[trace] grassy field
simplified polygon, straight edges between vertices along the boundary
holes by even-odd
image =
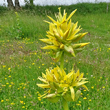
[[[29,14],[23,11],[18,14],[19,16],[12,12],[7,12],[1,15],[0,16],[0,110],[58,110],[63,110],[62,105],[60,101],[54,104],[49,102],[46,100],[38,100],[38,95],[43,94],[43,90],[35,85],[40,81],[37,79],[43,71],[45,74],[45,69],[50,67],[54,67],[60,63],[53,62],[49,54],[49,51],[45,51],[40,49],[44,44],[38,40],[46,37],[46,32],[48,29],[48,25],[42,20],[49,20],[44,14],[43,16],[31,13]],[[87,85],[89,91],[83,90],[80,98],[75,102],[70,102],[69,105],[70,110],[109,110],[110,108],[110,69],[110,20],[110,14],[101,12],[96,14],[92,13],[90,14],[88,13],[83,15],[77,14],[72,17],[72,21],[78,21],[82,28],[82,32],[89,32],[80,42],[90,42],[90,44],[84,48],[84,50],[78,54],[77,54],[76,58],[72,58],[66,57],[65,62],[65,68],[66,72],[70,71],[73,66],[76,69],[80,68],[80,72],[84,72],[85,76],[89,81]]]

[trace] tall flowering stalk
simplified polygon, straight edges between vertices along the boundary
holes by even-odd
[[[70,19],[76,11],[75,9],[67,18],[67,14],[64,9],[64,12],[62,16],[61,11],[59,7],[59,12],[57,16],[56,14],[56,21],[52,18],[49,15],[48,18],[53,22],[44,21],[47,22],[49,25],[49,31],[47,31],[47,37],[49,38],[43,39],[39,39],[43,42],[47,44],[44,48],[43,46],[42,49],[51,49],[54,55],[53,59],[56,61],[59,61],[60,59],[60,67],[58,66],[52,69],[46,69],[46,74],[42,73],[42,77],[39,76],[38,78],[41,82],[42,80],[42,84],[37,84],[39,87],[44,88],[46,89],[45,94],[41,95],[40,98],[46,98],[50,101],[54,103],[54,102],[58,102],[62,97],[62,103],[64,110],[69,110],[68,103],[66,102],[71,101],[76,101],[79,97],[81,93],[81,92],[79,88],[82,87],[88,90],[88,89],[85,85],[88,81],[83,77],[84,75],[84,73],[80,73],[79,70],[76,73],[73,69],[69,72],[71,73],[66,73],[63,68],[64,64],[64,54],[66,54],[75,57],[75,54],[79,51],[83,49],[81,48],[85,46],[90,43],[75,43],[78,41],[87,34],[87,32],[83,33],[79,33],[80,29],[81,31],[80,25],[78,28],[78,22],[74,23]]]

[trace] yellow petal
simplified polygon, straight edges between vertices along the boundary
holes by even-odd
[[[75,96],[75,92],[72,86],[70,88],[71,93],[71,97],[73,100],[74,102]]]
[[[84,85],[81,86],[83,87],[87,90],[89,91],[87,87]]]
[[[71,18],[76,11],[78,9],[75,9],[69,16],[67,19],[67,21]]]
[[[82,45],[79,47],[83,47],[89,44],[90,42],[86,43],[79,43]]]
[[[88,32],[80,34],[79,33],[80,36],[75,35],[78,37],[75,39],[71,39],[75,42],[76,42],[86,35]]]
[[[57,23],[54,19],[49,16],[47,16],[53,23],[57,24]]]
[[[39,80],[45,83],[49,83],[46,81],[46,79],[41,78],[43,77],[38,77]]]
[[[88,82],[89,81],[80,81],[82,82],[78,82],[73,86],[81,86]]]
[[[49,84],[38,84],[36,85],[42,88],[50,88]]]
[[[44,47],[41,48],[44,49],[48,49],[57,50],[59,48],[53,45],[48,45]]]
[[[50,39],[38,39],[41,41],[48,44],[52,44],[52,40]]]

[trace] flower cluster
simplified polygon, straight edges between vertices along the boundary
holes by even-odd
[[[70,14],[68,18],[66,18],[67,14],[65,11],[65,9],[63,15],[62,15],[59,7],[59,13],[60,14],[56,15],[56,19],[57,19],[56,21],[52,18],[49,16],[47,17],[53,22],[44,21],[48,23],[49,23],[49,31],[47,31],[47,35],[48,39],[39,39],[43,42],[47,44],[48,45],[42,48],[43,49],[52,49],[54,54],[54,59],[55,61],[59,61],[59,60],[62,56],[63,52],[64,52],[69,55],[71,55],[75,57],[75,53],[76,53],[82,50],[82,49],[79,48],[86,46],[84,45],[90,44],[88,43],[80,43],[76,44],[74,43],[78,41],[87,34],[87,32],[83,33],[77,33],[81,30],[80,25],[78,28],[78,22],[74,23],[72,22],[70,18],[72,17],[72,15],[77,11],[75,10]]]
[[[46,88],[47,90],[47,92],[43,95],[40,97],[46,98],[50,101],[52,102],[56,102],[62,97],[67,101],[73,101],[77,100],[81,93],[81,90],[80,92],[79,87],[83,87],[88,90],[88,89],[84,84],[88,82],[87,80],[86,82],[86,78],[83,78],[83,75],[85,74],[81,73],[80,75],[79,69],[76,73],[73,69],[70,73],[66,74],[66,72],[62,69],[57,66],[58,67],[56,67],[53,69],[46,69],[46,74],[42,73],[42,77],[38,77],[39,80],[43,82],[43,84],[37,84],[38,86],[42,88]]]

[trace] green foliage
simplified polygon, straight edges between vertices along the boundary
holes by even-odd
[[[16,21],[16,15],[11,12],[9,13],[4,13],[4,15],[0,16],[0,110],[20,110],[24,109],[31,110],[31,109],[36,110],[45,110],[43,109],[52,110],[62,110],[61,104],[60,100],[57,104],[53,104],[45,100],[41,101],[41,102],[37,99],[38,95],[43,94],[42,89],[38,88],[36,84],[40,81],[36,79],[40,76],[42,72],[45,72],[46,67],[54,67],[56,66],[52,60],[48,56],[49,52],[41,51],[40,47],[42,47],[42,43],[37,39],[45,37],[45,32],[48,28],[47,24],[41,21],[48,18],[45,16],[39,16],[32,13],[26,14],[25,12],[19,13],[19,18],[22,25],[22,31],[25,37],[28,37],[21,40],[14,40],[15,36],[12,37],[10,31],[14,25]],[[81,38],[81,42],[91,42],[81,53],[77,54],[77,58],[67,58],[65,61],[66,72],[69,72],[73,66],[74,67],[77,71],[78,68],[85,73],[85,77],[91,82],[86,85],[89,90],[89,94],[87,91],[83,90],[82,94],[79,100],[75,103],[69,102],[69,109],[71,110],[75,109],[76,110],[87,110],[91,109],[98,110],[109,110],[110,106],[110,99],[109,101],[110,93],[110,54],[110,27],[109,23],[110,17],[109,13],[96,13],[98,14],[94,14],[78,15],[73,17],[74,22],[79,21],[79,23],[84,30],[81,31],[85,32],[86,31],[90,33],[82,39]],[[106,3],[104,9],[106,9]],[[72,66],[73,62],[76,62]]]
[[[68,6],[60,5],[62,6],[33,6],[27,5],[22,8],[26,10],[29,12],[39,15],[48,15],[57,13],[58,11],[57,12],[58,7],[63,7],[61,8],[63,12],[64,9],[66,9],[67,13],[70,14],[73,10],[77,9],[78,11],[75,13],[78,14],[83,15],[88,14],[92,14],[90,13],[94,14],[101,13],[106,13],[107,5],[107,3],[95,3],[97,4],[93,3],[77,3],[79,4],[75,4]],[[108,14],[110,12],[110,8],[108,8]],[[109,2],[108,4],[110,4]]]

